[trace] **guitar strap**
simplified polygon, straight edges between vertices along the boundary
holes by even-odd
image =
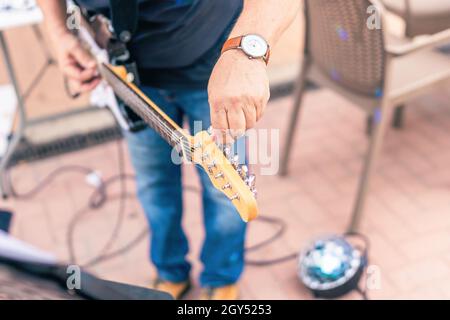
[[[111,24],[114,38],[109,41],[107,50],[111,60],[112,64],[124,66],[127,69],[128,73],[133,75],[133,81],[136,85],[140,86],[140,80],[137,67],[136,62],[132,60],[128,50],[127,45],[131,40],[137,30],[139,18],[139,13],[138,0],[109,0],[110,4],[110,8]],[[119,106],[123,117],[128,124],[130,131],[135,132],[141,131],[147,127],[146,123],[130,108],[120,101]]]
[[[109,0],[110,8],[110,19],[108,22],[108,26],[113,37],[109,40],[106,48],[109,58],[111,64],[123,66],[127,69],[127,72],[133,76],[133,81],[136,85],[140,86],[140,80],[136,63],[131,58],[127,45],[130,42],[137,30],[139,19],[139,0]],[[129,107],[122,102],[117,96],[117,112],[113,111],[115,117],[122,128],[127,131],[137,132],[147,128],[147,124]],[[76,0],[72,0],[78,7],[82,8],[84,16],[91,22],[99,13],[90,11],[79,5]]]
[[[137,30],[138,22],[138,15],[139,11],[138,4],[138,0],[109,0],[110,2],[111,22],[117,39],[123,43],[128,43]]]

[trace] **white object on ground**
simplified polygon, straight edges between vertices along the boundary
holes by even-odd
[[[86,183],[96,188],[99,188],[103,183],[102,177],[100,172],[94,171],[93,171],[85,177]]]
[[[53,265],[57,263],[57,258],[52,254],[36,248],[26,243],[12,237],[5,232],[0,230],[0,256],[9,259],[18,260],[18,261]]]

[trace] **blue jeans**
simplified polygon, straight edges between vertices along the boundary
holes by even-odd
[[[174,164],[171,160],[172,147],[168,144],[152,129],[148,128],[137,133],[125,133],[132,161],[137,177],[138,196],[149,223],[151,231],[151,240],[150,257],[158,272],[160,278],[174,282],[180,282],[188,279],[191,267],[186,258],[188,251],[188,242],[181,225],[182,213],[182,197],[181,166]],[[204,267],[200,277],[200,284],[204,287],[216,287],[235,283],[239,278],[244,268],[244,245],[246,226],[231,203],[222,193],[214,188],[206,173],[198,169],[202,188],[202,197],[204,221],[206,234],[200,257]],[[210,113],[208,99],[206,90],[161,90],[144,86],[143,91],[165,112],[180,126],[186,116],[193,135],[194,121],[202,121],[203,131],[210,127]]]

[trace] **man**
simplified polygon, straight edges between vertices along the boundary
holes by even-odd
[[[173,119],[180,124],[186,116],[192,131],[194,121],[202,121],[202,128],[214,127],[218,139],[228,141],[238,138],[261,118],[269,98],[269,85],[267,71],[270,50],[293,20],[300,6],[300,0],[140,0],[139,5],[139,26],[129,45],[132,57],[137,61],[143,91]],[[190,265],[185,258],[188,251],[188,242],[181,225],[182,205],[181,167],[171,162],[171,148],[150,128],[138,132],[125,134],[129,147],[132,161],[137,175],[138,195],[149,222],[151,230],[151,259],[158,272],[153,287],[170,293],[176,298],[180,298],[190,287]],[[201,255],[204,268],[200,277],[200,283],[203,289],[201,297],[207,299],[238,299],[237,283],[244,268],[244,253],[245,225],[232,205],[221,192],[214,189],[206,174],[200,171],[200,177],[203,188],[203,205],[206,236]],[[49,33],[56,49],[58,61],[63,73],[75,83],[81,92],[91,91],[100,81],[93,59],[66,27],[66,11],[65,0],[39,0],[45,16]],[[91,11],[109,15],[109,0],[78,0],[78,4]]]

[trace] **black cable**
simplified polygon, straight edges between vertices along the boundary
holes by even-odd
[[[126,192],[126,179],[135,180],[135,175],[125,174],[123,145],[118,140],[118,168],[119,174],[106,180],[101,180],[99,186],[96,187],[90,197],[86,206],[74,214],[69,223],[67,237],[67,244],[69,255],[69,261],[72,263],[77,263],[77,259],[75,251],[74,238],[75,229],[83,217],[89,212],[102,208],[107,201],[115,198],[119,198],[118,216],[110,236],[107,242],[95,257],[82,264],[83,267],[92,267],[98,264],[114,258],[130,250],[144,240],[149,232],[147,225],[133,240],[116,250],[109,252],[122,228],[126,205],[126,198],[134,196]],[[56,169],[49,174],[33,188],[23,193],[18,193],[14,188],[9,173],[7,176],[13,197],[20,199],[31,199],[48,186],[57,177],[68,172],[77,172],[86,175],[96,172],[90,168],[76,165],[68,165]],[[265,216],[260,216],[256,221],[264,222],[279,227],[272,236],[252,246],[245,248],[245,252],[253,252],[261,249],[272,243],[281,237],[286,231],[286,225],[284,221],[277,218]],[[246,259],[246,264],[253,266],[265,266],[272,265],[288,261],[296,258],[298,253],[295,253],[273,259],[267,260],[256,260]],[[118,196],[108,198],[108,188],[118,181],[121,183],[120,192]],[[199,189],[191,186],[184,186],[184,191],[199,192]]]
[[[364,290],[359,287],[358,287],[354,290],[360,294],[363,300],[370,300],[367,294],[367,290],[365,288]]]
[[[67,243],[69,254],[69,260],[75,264],[77,260],[74,247],[73,235],[76,226],[84,215],[92,210],[100,209],[107,202],[107,187],[117,181],[121,182],[121,188],[119,198],[119,202],[118,217],[112,232],[106,244],[100,251],[99,255],[85,263],[82,267],[91,267],[102,261],[108,260],[113,258],[125,251],[125,249],[130,249],[141,241],[148,232],[146,227],[138,236],[123,247],[113,252],[108,252],[116,239],[122,225],[125,212],[125,198],[127,197],[126,184],[126,179],[134,179],[134,176],[125,174],[124,161],[124,154],[121,142],[118,140],[118,164],[119,175],[112,177],[105,181],[101,180],[99,185],[93,192],[89,198],[88,205],[84,208],[76,212],[69,223],[69,227],[67,239]],[[23,193],[17,192],[14,187],[9,172],[7,176],[11,191],[13,197],[26,200],[31,199],[44,189],[56,178],[60,175],[69,172],[77,172],[88,175],[96,172],[90,168],[76,165],[69,165],[60,167],[53,171],[48,175],[33,188]]]
[[[82,173],[86,175],[90,174],[94,171],[90,169],[91,168],[75,165],[67,165],[69,166],[64,166],[57,169],[53,171],[48,175],[33,188],[23,193],[18,193],[15,189],[11,181],[12,180],[10,176],[9,170],[5,170],[7,176],[8,184],[10,187],[11,193],[13,197],[26,200],[30,199],[40,192],[45,188],[57,177],[61,174],[69,172],[77,172]]]
[[[125,213],[126,203],[126,196],[127,192],[126,187],[126,180],[122,178],[119,179],[120,185],[120,192],[118,212],[118,216],[112,232],[110,238],[102,249],[97,257],[87,262],[84,266],[86,267],[96,265],[97,261],[101,261],[102,257],[107,254],[117,238],[121,228],[123,221]],[[123,177],[125,173],[125,163],[123,147],[122,143],[119,139],[117,142],[118,154],[118,163],[119,177]]]
[[[272,225],[278,225],[278,229],[271,237],[245,249],[246,252],[256,251],[272,243],[282,236],[286,231],[286,227],[287,229],[286,223],[282,220],[277,218],[265,216],[259,216],[257,221],[265,222]],[[246,259],[246,264],[253,266],[267,266],[282,263],[297,258],[298,253],[293,253],[278,258],[263,260],[256,260]]]
[[[359,245],[355,245],[362,253],[363,256],[366,257],[365,263],[367,267],[369,264],[369,257],[368,253],[370,248],[370,242],[369,238],[365,235],[355,231],[350,231],[346,233],[345,232],[344,237],[349,238],[353,238],[361,240],[365,243],[363,247]],[[364,285],[364,289],[358,286],[355,290],[360,294],[363,300],[370,300],[370,299],[367,292],[367,287],[368,286]]]

